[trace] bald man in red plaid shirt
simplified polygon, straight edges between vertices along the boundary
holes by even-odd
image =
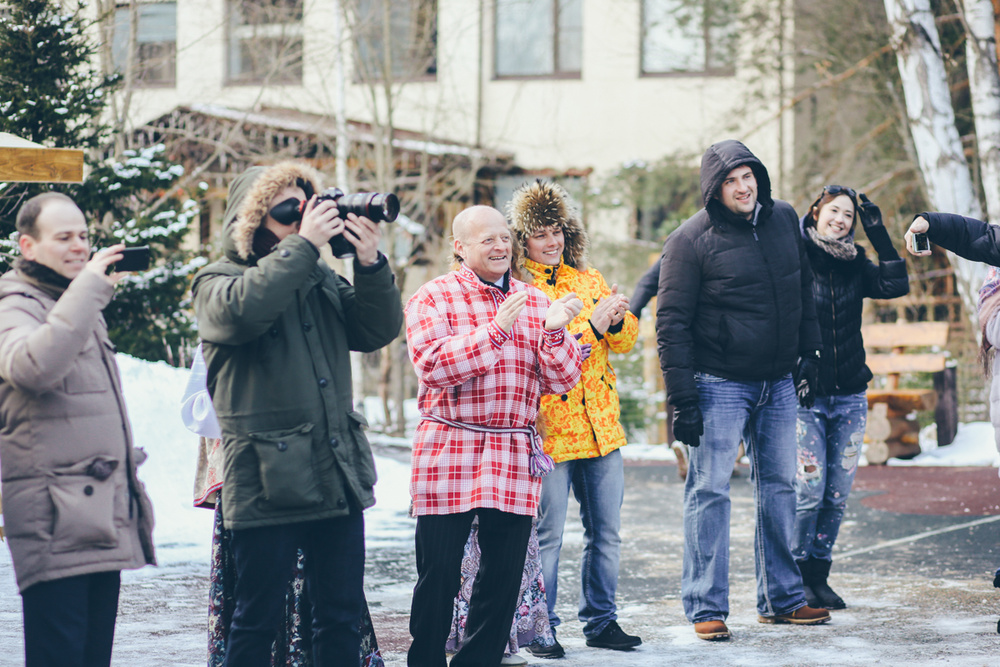
[[[418,401],[422,419],[414,438],[410,489],[417,521],[416,536],[417,581],[412,598],[410,629],[413,640],[408,656],[408,667],[444,667],[453,601],[460,584],[460,565],[473,518],[479,516],[479,541],[482,557],[471,599],[463,646],[452,660],[451,667],[496,666],[502,659],[515,609],[532,520],[537,508],[542,477],[553,464],[543,451],[535,427],[541,394],[564,394],[579,381],[583,359],[579,345],[563,328],[580,312],[583,303],[571,293],[552,303],[541,291],[510,277],[513,237],[502,214],[492,207],[476,206],[462,211],[453,222],[454,249],[459,268],[424,285],[406,304],[408,351],[420,381]]]

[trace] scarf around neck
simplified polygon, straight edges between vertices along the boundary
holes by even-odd
[[[841,238],[837,238],[821,235],[817,230],[815,226],[810,226],[805,228],[811,241],[819,248],[835,259],[846,261],[851,261],[855,259],[857,255],[857,248],[854,244],[849,235]]]
[[[57,299],[61,296],[71,283],[70,279],[42,264],[19,257],[14,264],[14,269],[19,273],[30,283],[36,286]]]
[[[256,231],[253,238],[252,247],[253,252],[258,258],[262,258],[271,253],[280,240],[272,231],[261,225]]]

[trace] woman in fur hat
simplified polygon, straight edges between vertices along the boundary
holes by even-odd
[[[807,605],[815,608],[842,609],[847,605],[827,584],[835,543],[860,456],[867,415],[866,388],[873,375],[867,367],[861,330],[863,298],[895,298],[908,293],[908,279],[905,261],[899,257],[882,222],[880,209],[863,194],[857,195],[852,188],[828,184],[800,221],[813,276],[813,295],[823,342],[815,404],[809,409],[799,406],[797,419],[798,467],[796,482],[797,507],[792,552],[802,574]],[[877,265],[867,258],[864,249],[853,241],[858,217],[880,261]]]
[[[587,536],[581,567],[582,594],[579,615],[588,646],[625,651],[641,644],[640,637],[628,635],[618,626],[615,601],[620,551],[619,527],[624,485],[621,448],[626,444],[625,432],[619,421],[620,412],[615,373],[609,361],[609,352],[626,353],[634,346],[638,331],[637,318],[628,311],[629,299],[617,291],[617,285],[609,288],[600,272],[587,266],[588,237],[566,190],[557,184],[535,181],[517,189],[507,207],[508,217],[526,255],[520,268],[522,279],[533,284],[553,300],[573,291],[586,304],[567,329],[592,349],[584,364],[580,383],[566,394],[542,396],[540,419],[545,425],[545,451],[554,458],[555,470],[543,480],[538,522],[543,578],[546,589],[549,621],[553,628],[561,622],[555,612],[558,564],[570,488],[579,501]],[[536,657],[559,657],[565,652],[557,641],[551,646],[528,646]]]

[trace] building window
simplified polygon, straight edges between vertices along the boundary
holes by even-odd
[[[137,22],[135,66],[135,83],[140,86],[174,85],[176,80],[176,2],[171,2],[157,3],[142,3],[137,5]],[[120,6],[115,9],[112,45],[112,56],[115,67],[123,72],[127,67],[130,27],[130,7]]]
[[[228,6],[228,82],[232,84],[256,83],[283,84],[300,84],[302,80],[303,64],[302,22],[303,18],[303,0],[230,0]]]
[[[732,75],[735,70],[739,6],[737,0],[642,0],[642,74],[690,73]]]
[[[514,76],[580,76],[582,60],[582,0],[496,0],[495,31],[495,71],[497,77]]]
[[[437,0],[356,0],[353,31],[356,45],[356,76],[361,80],[384,80],[387,75],[393,80],[418,79],[436,76]],[[389,49],[384,48],[388,41]]]

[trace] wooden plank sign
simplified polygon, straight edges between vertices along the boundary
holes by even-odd
[[[948,342],[949,324],[945,322],[914,322],[912,323],[878,324],[870,324],[862,327],[862,334],[865,346],[871,348],[888,348],[934,346],[943,346]]]
[[[945,369],[948,357],[943,354],[924,353],[926,354],[866,354],[866,363],[874,375],[885,375],[897,373],[928,372],[939,372]]]
[[[83,172],[84,154],[82,150],[38,147],[10,146],[0,146],[0,182],[36,182],[59,183],[78,183],[83,181]]]
[[[886,390],[870,389],[867,393],[867,399],[870,410],[878,403],[887,404],[889,410],[895,413],[904,414],[916,410],[927,410],[934,409],[937,404],[937,393],[932,389],[890,389]]]

